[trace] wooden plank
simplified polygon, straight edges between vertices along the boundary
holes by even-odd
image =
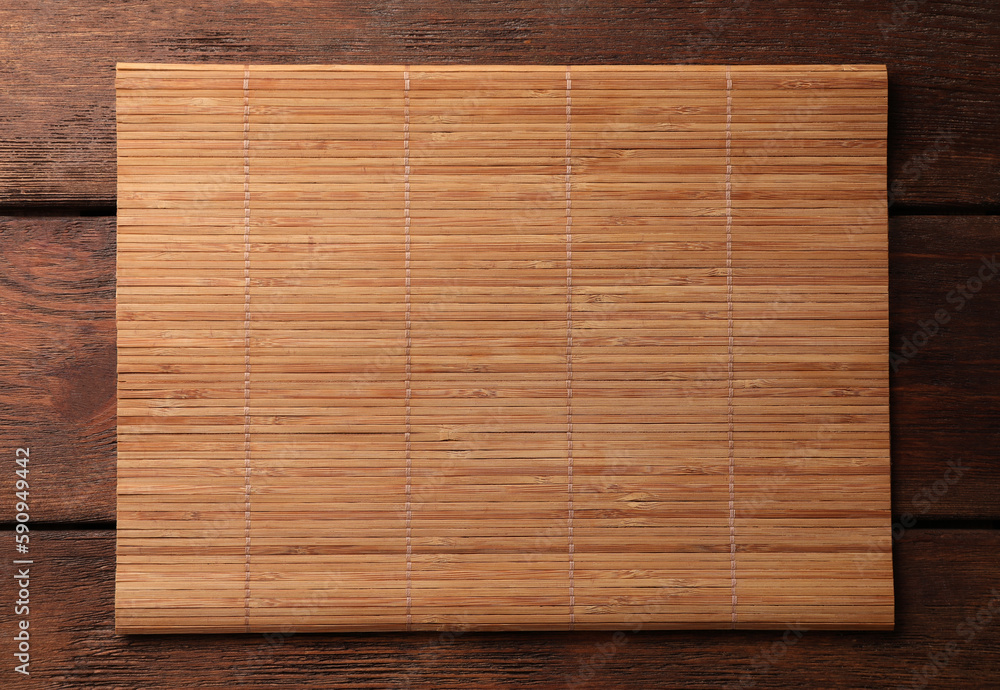
[[[997,217],[952,219],[940,217],[900,218],[890,236],[890,365],[892,373],[893,458],[919,457],[925,472],[913,473],[893,467],[893,508],[898,520],[908,512],[918,517],[931,516],[946,518],[997,517],[1000,504],[1000,467],[995,450],[1000,444],[1000,430],[995,419],[998,404],[996,380],[1000,369],[996,344],[1000,338],[997,316],[1000,312],[1000,242],[1000,221]]]
[[[0,435],[2,446],[12,459],[17,447],[30,448],[31,512],[32,520],[65,520],[106,521],[114,517],[115,401],[115,222],[107,218],[3,218],[0,222],[0,390]],[[4,489],[13,492],[16,477],[11,472],[2,478]],[[6,510],[3,520],[13,520],[15,514]]]
[[[951,0],[945,3],[879,4],[847,0],[808,3],[792,9],[762,4],[700,0],[681,7],[635,0],[558,7],[538,0],[508,0],[488,7],[410,2],[379,11],[352,2],[318,3],[313,0],[255,3],[251,8],[218,3],[195,14],[178,2],[110,7],[95,1],[59,5],[33,0],[0,8],[0,22],[5,28],[0,75],[4,84],[3,139],[0,143],[0,203],[7,206],[55,204],[112,205],[115,201],[113,67],[116,60],[255,63],[542,63],[773,63],[888,63],[890,83],[890,122],[889,187],[895,204],[976,205],[1000,203],[996,180],[1000,104],[991,77],[1000,65],[995,47],[1000,31],[1000,19],[994,3],[983,0]]]
[[[501,686],[596,688],[659,687],[925,687],[986,687],[994,681],[1000,660],[1000,589],[994,565],[1000,537],[995,531],[911,530],[894,543],[898,608],[895,632],[836,632],[807,630],[791,619],[784,631],[652,631],[639,620],[617,632],[467,633],[458,620],[452,631],[368,634],[307,634],[291,626],[271,635],[221,635],[121,636],[113,631],[115,533],[111,530],[38,532],[31,545],[30,600],[30,670],[33,683],[45,687],[63,686],[175,688],[197,681],[200,687],[478,687]],[[12,660],[16,620],[13,606],[4,606],[0,618],[4,634],[0,652]]]
[[[32,477],[43,489],[33,496],[32,518],[45,521],[108,521],[115,520],[114,219],[53,217],[0,219],[0,301],[4,322],[0,386],[6,394],[0,402],[0,438],[7,453],[25,444],[32,448]],[[1000,231],[996,218],[940,216],[890,219],[890,322],[892,351],[901,354],[903,337],[911,337],[939,309],[947,309],[953,318],[915,357],[901,363],[891,377],[893,440],[893,508],[896,522],[907,512],[921,518],[998,519],[1000,468],[995,461],[996,433],[991,414],[1000,402],[992,382],[1000,374],[992,345],[1000,335],[995,317],[1000,297],[996,281],[988,283],[958,312],[946,295],[977,272],[986,249]],[[0,475],[0,490],[12,492],[12,475]],[[970,468],[958,477],[948,461]],[[978,404],[967,404],[970,389]]]

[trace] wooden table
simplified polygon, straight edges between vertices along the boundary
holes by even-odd
[[[197,8],[178,2],[112,5],[86,0],[70,4],[25,0],[1,8],[0,183],[0,432],[2,455],[4,583],[0,628],[3,687],[664,687],[986,687],[1000,678],[1000,578],[997,574],[1000,463],[997,459],[1000,285],[995,262],[999,247],[1000,94],[992,81],[1000,64],[1000,6],[985,0],[879,3],[849,0],[776,7],[769,3],[499,0],[491,3],[268,1],[246,5],[223,1]],[[267,635],[117,637],[113,630],[115,435],[114,263],[115,259],[114,66],[116,61],[266,63],[887,63],[890,85],[889,162],[894,542],[897,620],[894,633],[835,633],[806,630],[791,620],[786,630],[753,632],[446,633],[307,635],[290,629]],[[30,447],[30,548],[27,556],[15,553],[16,450]],[[16,613],[15,558],[30,558],[30,614]],[[30,621],[30,678],[15,672],[14,638],[21,619]]]

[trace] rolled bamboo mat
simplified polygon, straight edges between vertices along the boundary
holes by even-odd
[[[886,190],[886,73],[882,66],[248,66],[119,64],[117,74],[118,174],[118,526],[116,624],[121,633],[466,629],[769,628],[891,628],[893,621],[889,487]]]

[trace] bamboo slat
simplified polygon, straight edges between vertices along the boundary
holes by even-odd
[[[118,521],[116,627],[125,633],[473,629],[760,628],[892,628],[893,604],[890,524],[885,160],[886,80],[882,66],[303,66],[118,64]]]

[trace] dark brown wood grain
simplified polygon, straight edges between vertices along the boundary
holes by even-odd
[[[897,630],[885,633],[824,632],[804,629],[791,620],[785,630],[753,632],[703,631],[660,632],[628,629],[615,633],[481,633],[301,634],[291,628],[268,635],[188,635],[118,636],[113,629],[114,531],[48,531],[35,536],[30,577],[31,684],[23,687],[67,688],[292,687],[462,688],[523,687],[530,688],[749,687],[917,687],[924,674],[934,687],[989,687],[1000,670],[1000,581],[994,568],[1000,533],[975,530],[913,530],[896,542]],[[2,658],[12,659],[12,631],[18,617],[5,605],[0,616]],[[2,589],[8,602],[13,588],[8,577]]]
[[[982,0],[875,2],[868,0],[808,1],[791,8],[786,4],[723,0],[597,1],[497,0],[492,2],[307,0],[221,1],[197,7],[179,0],[152,3],[54,2],[27,0],[0,7],[0,84],[0,205],[11,207],[52,204],[104,206],[115,204],[114,62],[399,63],[886,63],[889,76],[889,193],[893,204],[984,206],[999,203],[1000,95],[993,78],[1000,64],[1000,5]]]
[[[0,445],[0,455],[9,462],[10,471],[0,473],[5,496],[13,495],[13,456],[17,447],[29,447],[32,518],[36,520],[108,520],[114,513],[115,403],[115,219],[32,218],[0,219]],[[6,502],[1,520],[13,521],[13,504]]]
[[[898,519],[904,515],[945,518],[996,517],[1000,511],[1000,426],[997,422],[1000,389],[1000,218],[911,217],[894,219],[890,226],[890,268],[891,420],[893,471],[893,510]]]
[[[5,326],[0,333],[0,446],[9,457],[18,445],[32,447],[33,519],[47,521],[111,521],[115,515],[115,479],[114,219],[38,218],[0,218],[0,312]],[[898,359],[905,352],[904,337],[910,338],[942,308],[948,311],[952,318],[911,357],[894,360],[897,370],[891,375],[893,447],[893,511],[899,521],[906,513],[923,520],[938,518],[993,519],[1000,517],[1000,466],[995,416],[1000,398],[1000,358],[995,344],[1000,340],[1000,276],[988,282],[959,310],[947,297],[958,281],[966,281],[1000,249],[1000,222],[995,218],[941,216],[893,218],[890,223],[891,344]],[[0,472],[0,492],[9,495],[13,475]],[[14,518],[9,505],[4,506],[1,519],[8,522]]]
[[[849,63],[887,64],[889,77],[888,189],[895,213],[932,209],[995,213],[1000,199],[1000,93],[995,84],[1000,58],[1000,4],[989,0],[845,0],[774,3],[716,0],[491,0],[483,3],[434,0],[286,0],[147,3],[27,0],[0,5],[0,208],[33,216],[0,219],[0,456],[11,461],[18,446],[31,445],[32,522],[92,524],[114,520],[114,218],[64,218],[65,208],[87,206],[106,212],[115,202],[113,67],[116,61],[304,63]],[[561,633],[306,635],[290,630],[264,635],[120,637],[113,634],[114,530],[36,530],[32,533],[31,612],[32,678],[14,675],[12,650],[16,622],[12,531],[0,537],[8,558],[0,588],[0,688],[341,687],[630,687],[994,687],[1000,674],[1000,576],[996,575],[997,531],[911,529],[906,513],[924,519],[997,520],[1000,503],[997,417],[1000,365],[1000,275],[958,305],[958,292],[1000,248],[1000,223],[996,217],[898,217],[890,223],[890,342],[898,364],[891,377],[897,629],[889,634],[811,631]],[[906,349],[942,308],[949,320],[922,345]],[[12,472],[0,472],[0,492],[10,499]],[[4,499],[0,522],[12,523],[11,501]]]

